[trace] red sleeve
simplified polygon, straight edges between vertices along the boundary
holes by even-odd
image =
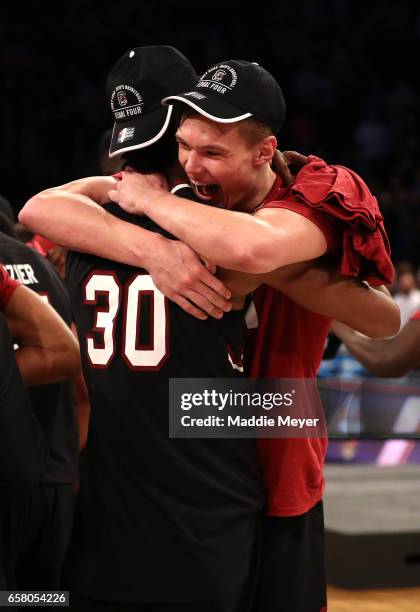
[[[417,311],[413,314],[411,315],[410,320],[420,320],[420,310]]]
[[[20,286],[21,283],[10,278],[10,277],[3,265],[0,264],[0,309],[4,310],[16,288]]]
[[[310,155],[310,162],[299,171],[294,183],[278,204],[300,213],[307,208],[337,223],[335,227],[339,229],[339,238],[341,254],[339,269],[342,274],[359,277],[373,284],[391,284],[393,277],[393,266],[390,259],[390,246],[377,201],[361,178],[357,174],[342,166],[329,166],[321,159]]]

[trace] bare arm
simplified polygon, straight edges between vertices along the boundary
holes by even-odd
[[[47,305],[36,293],[21,285],[15,290],[6,307],[4,312],[13,340],[20,346],[15,354],[17,363],[24,381],[28,385],[39,385],[74,378],[80,371],[80,359],[78,343],[68,327],[51,306]]]
[[[341,275],[336,271],[323,266],[318,262],[314,262],[304,271],[299,271],[299,266],[289,268],[289,280],[279,271],[271,274],[268,280],[268,284],[282,291],[304,307],[320,314],[340,320],[372,338],[382,338],[395,334],[400,326],[400,313],[398,307],[385,288],[373,288],[355,278],[351,278]]]
[[[207,318],[207,313],[219,319],[225,311],[229,311],[231,306],[228,301],[230,294],[226,288],[202,263],[200,259],[192,249],[179,241],[169,240],[160,235],[119,219],[105,210],[99,205],[110,201],[107,195],[110,188],[116,184],[112,177],[92,177],[72,182],[63,186],[43,191],[29,200],[19,214],[19,220],[31,229],[66,247],[145,269],[150,273],[157,288],[187,312],[201,319]]]
[[[144,214],[151,218],[159,225],[221,267],[251,273],[266,273],[285,265],[315,258],[324,254],[328,248],[323,232],[307,218],[292,211],[284,209],[262,210],[254,215],[212,207],[174,196],[161,188],[154,176],[123,172],[123,178],[110,193],[110,197],[128,211],[135,214]]]
[[[361,282],[341,275],[329,267],[321,265],[318,260],[287,266],[266,275],[250,275],[227,271],[221,271],[222,278],[233,293],[232,299],[238,308],[243,302],[243,297],[262,283],[267,284],[280,291],[307,309],[322,315],[338,319],[367,335],[374,338],[383,338],[394,334],[398,331],[400,324],[399,309],[385,288],[372,288]]]
[[[104,257],[111,257],[116,261],[133,265],[143,265],[146,269],[152,253],[165,239],[158,235],[121,220],[105,211],[101,206],[109,200],[107,193],[117,182],[111,177],[89,177],[57,187],[45,190],[34,196],[28,201],[19,213],[19,221],[32,230],[65,247]]]
[[[420,320],[411,320],[406,323],[396,336],[380,340],[373,340],[340,323],[334,322],[331,330],[343,341],[352,355],[371,373],[380,377],[401,377],[420,365]]]

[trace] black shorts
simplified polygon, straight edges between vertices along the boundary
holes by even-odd
[[[162,604],[157,603],[153,604],[133,604],[113,602],[105,602],[100,600],[92,599],[74,591],[70,591],[70,610],[73,612],[248,612],[251,608],[251,599],[250,586],[246,583],[229,595],[209,602],[194,602],[171,604],[166,603]]]
[[[323,612],[327,610],[326,595],[326,584],[323,505],[321,501],[306,513],[292,517],[274,517],[268,516],[263,519],[263,530],[259,580],[254,608],[254,612]]]
[[[7,589],[32,590],[60,590],[62,566],[69,539],[72,524],[74,501],[74,494],[71,484],[44,484],[36,486],[21,488],[16,491],[11,491],[2,501],[0,513],[0,543],[2,550],[0,558],[4,555],[0,576]]]
[[[73,520],[75,495],[72,484],[41,484],[37,495],[34,500],[34,511],[38,515],[35,519],[35,525],[39,524],[38,531],[34,532],[34,537],[21,559],[17,572],[18,582],[21,589],[34,590],[57,590],[61,589],[63,563],[67,551]]]

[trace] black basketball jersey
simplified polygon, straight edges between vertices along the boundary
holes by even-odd
[[[233,377],[235,373],[228,352],[228,345],[239,352],[243,334],[243,316],[238,311],[225,314],[222,320],[199,321],[160,294],[146,271],[80,253],[71,253],[68,260],[68,283],[81,346],[82,361],[91,403],[91,415],[85,463],[82,468],[80,492],[69,564],[72,587],[92,597],[127,602],[209,600],[228,593],[246,578],[250,566],[259,513],[263,505],[263,488],[253,439],[169,439],[169,377]],[[146,217],[130,217],[114,205],[107,205],[112,213],[152,231],[165,233]]]
[[[41,428],[33,413],[27,392],[14,357],[14,352],[7,324],[2,313],[0,313],[0,487],[13,487],[25,485],[33,485],[38,483],[45,468],[48,456],[48,445]]]
[[[27,388],[34,412],[42,427],[50,447],[50,458],[45,468],[42,482],[51,484],[56,483],[72,483],[78,479],[78,433],[73,401],[72,387],[69,381],[38,386]],[[32,249],[16,240],[0,232],[0,260],[4,265],[10,276],[42,296],[48,301],[69,326],[72,320],[69,296],[64,284],[49,261],[44,258]]]

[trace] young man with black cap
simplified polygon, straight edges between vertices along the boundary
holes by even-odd
[[[47,200],[50,199],[50,201],[54,200],[56,198],[60,199],[60,191],[58,190],[54,195],[54,191],[48,192],[44,195]],[[126,131],[123,131],[125,128],[120,127],[120,131],[122,134],[120,138],[121,140],[125,140],[127,133]],[[89,187],[86,194],[94,196],[98,194],[91,193],[89,194]],[[128,104],[125,100],[123,95],[121,99],[123,103]],[[96,183],[93,180],[91,184],[92,188],[93,188]],[[74,188],[77,193],[78,186],[74,184]],[[131,133],[130,139],[134,138],[135,131],[133,135],[133,133]],[[45,230],[45,225],[41,228]],[[70,193],[72,189],[70,185]],[[118,137],[116,138],[117,142],[118,142]],[[64,194],[61,195],[65,198]],[[85,184],[85,189],[86,187],[86,182]],[[68,193],[67,191],[67,195],[69,195]],[[235,196],[236,198],[236,193]],[[41,198],[42,200],[42,195]]]
[[[135,609],[153,612],[243,612],[250,599],[260,516],[265,497],[253,440],[191,439],[169,439],[168,425],[169,377],[233,377],[236,371],[229,359],[229,346],[236,353],[241,349],[243,318],[240,312],[229,312],[222,320],[193,318],[163,296],[146,270],[118,264],[107,259],[73,252],[68,257],[68,283],[81,346],[83,366],[92,408],[73,537],[67,561],[72,610],[114,610]],[[126,160],[133,168],[164,171],[176,154],[176,144],[165,135],[172,111],[159,105],[164,90],[175,92],[181,80],[188,87],[194,82],[194,71],[185,58],[172,47],[147,47],[130,50],[114,68],[108,85],[112,109],[117,117],[143,117],[133,126],[114,129],[111,147],[123,148]],[[115,216],[130,221],[129,228],[153,232],[157,243],[171,241],[156,225],[145,218],[131,217],[112,203],[105,208]],[[167,74],[163,91],[157,77],[163,70]],[[121,75],[121,63],[132,69],[134,73]]]

